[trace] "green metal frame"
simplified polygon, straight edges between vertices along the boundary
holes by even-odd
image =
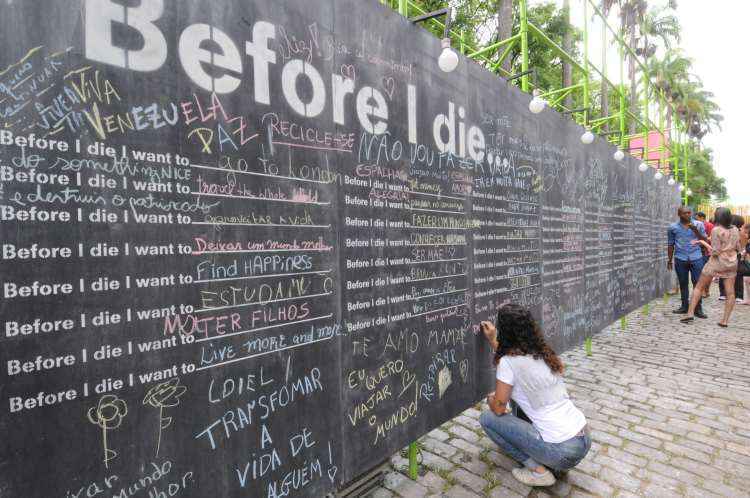
[[[651,151],[658,150],[662,153],[655,167],[666,175],[670,174],[683,185],[682,195],[684,204],[689,202],[689,172],[693,146],[686,128],[660,88],[649,80],[647,67],[625,40],[625,34],[611,26],[595,0],[581,0],[583,9],[583,60],[579,61],[552,40],[528,19],[528,0],[517,0],[519,9],[519,31],[508,38],[480,48],[474,47],[467,43],[463,32],[450,31],[449,35],[454,45],[459,47],[460,52],[492,71],[506,77],[513,76],[500,66],[520,43],[521,66],[520,89],[527,93],[537,86],[531,79],[528,72],[530,68],[529,45],[530,36],[550,48],[555,55],[572,66],[580,75],[580,80],[567,87],[542,90],[539,95],[547,100],[550,107],[569,112],[578,123],[596,132],[606,125],[616,123],[616,131],[608,133],[608,139],[619,146],[621,150],[628,152],[628,140],[635,138],[644,138],[643,159],[648,165],[648,156]],[[618,96],[618,110],[606,116],[594,116],[592,109],[592,91],[596,86],[596,81],[601,82],[599,90],[605,85]],[[630,109],[627,97],[624,66],[626,57],[631,57],[642,74],[641,82],[636,88],[642,109]],[[602,24],[602,46],[601,69],[591,62],[589,55],[589,24],[592,18]],[[615,84],[606,77],[607,67],[606,49],[608,40],[618,44],[620,83]],[[415,0],[380,0],[393,9],[396,2],[399,14],[407,17],[427,13]],[[567,96],[580,91],[583,99],[583,109],[580,113],[566,108],[562,103]],[[418,468],[417,460],[418,448],[417,443],[411,443],[408,448],[410,477],[416,480]],[[673,128],[665,131],[664,116],[669,105],[673,119]],[[656,131],[662,136],[661,145],[652,147],[649,142],[651,131]],[[628,118],[635,122],[639,131],[631,135],[626,131],[626,122]],[[426,22],[444,30],[444,23],[436,17]],[[652,105],[658,110],[658,125],[651,118],[649,110]],[[625,328],[626,320],[623,316],[620,327]],[[590,341],[585,347],[590,355],[591,346]],[[648,315],[649,309],[647,304],[642,311]],[[589,17],[589,9],[593,10],[593,17]],[[668,151],[670,158],[664,159]]]

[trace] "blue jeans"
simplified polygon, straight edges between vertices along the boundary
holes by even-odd
[[[560,443],[553,443],[545,442],[533,425],[511,414],[499,416],[490,411],[484,411],[480,418],[480,423],[487,434],[504,452],[518,462],[530,469],[543,465],[553,470],[566,470],[576,466],[587,454],[591,445],[591,440],[587,430],[583,434],[572,438]]]
[[[674,266],[677,275],[681,293],[682,308],[687,310],[689,306],[690,300],[689,277],[694,287],[700,277],[704,264],[704,259],[689,261],[674,259]],[[697,306],[696,311],[702,310],[702,299]]]

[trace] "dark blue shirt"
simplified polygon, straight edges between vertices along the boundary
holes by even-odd
[[[678,221],[669,226],[668,233],[668,246],[674,246],[674,258],[684,261],[696,261],[703,258],[700,244],[691,245],[691,241],[699,239],[690,228],[684,226]],[[696,227],[701,235],[706,236],[705,228],[702,222],[693,219],[692,222]]]

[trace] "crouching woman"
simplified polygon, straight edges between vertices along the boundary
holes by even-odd
[[[587,429],[585,416],[570,400],[562,377],[563,365],[559,357],[546,343],[539,327],[528,310],[519,305],[509,304],[499,308],[496,328],[491,322],[481,322],[482,331],[495,352],[495,362],[497,366],[495,391],[489,394],[487,400],[490,410],[482,414],[480,422],[487,435],[508,455],[524,466],[512,471],[516,479],[530,486],[551,486],[556,482],[552,471],[563,471],[574,467],[585,457],[591,446],[591,440]],[[527,422],[511,414],[507,406],[511,398],[532,422]]]

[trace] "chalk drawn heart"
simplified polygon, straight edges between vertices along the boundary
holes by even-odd
[[[328,476],[331,482],[334,483],[336,474],[338,469],[337,470],[337,466],[333,466],[329,468],[328,469]]]
[[[402,374],[402,385],[403,389],[399,395],[399,397],[413,384],[416,379],[416,376],[408,371],[404,371]]]
[[[393,99],[393,95],[395,90],[395,83],[394,78],[390,77],[387,77],[382,79],[383,87],[389,98],[391,100]]]
[[[460,376],[465,384],[468,380],[468,367],[469,369],[468,359],[463,359],[460,363],[459,367],[460,371]]]
[[[356,78],[356,71],[354,66],[352,65],[343,64],[342,66],[341,64],[340,72],[343,77],[348,79],[355,80]]]

